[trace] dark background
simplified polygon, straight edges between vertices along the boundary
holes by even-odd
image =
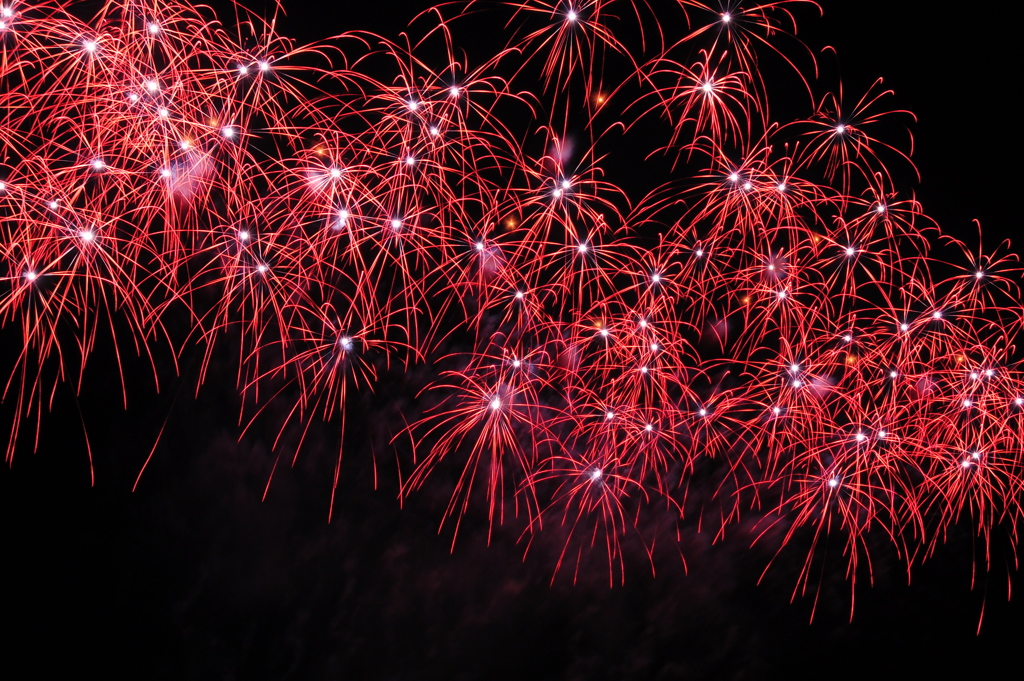
[[[278,469],[267,501],[260,501],[272,462],[269,425],[240,439],[232,380],[210,381],[195,400],[187,360],[183,379],[155,397],[140,382],[127,413],[118,405],[115,376],[93,375],[79,399],[63,393],[44,425],[38,452],[23,446],[10,467],[0,467],[0,608],[7,633],[0,638],[6,678],[43,678],[70,662],[79,673],[140,678],[594,679],[703,678],[920,678],[961,667],[978,676],[1014,663],[1024,626],[1021,598],[1007,601],[1008,559],[998,541],[991,573],[971,578],[976,548],[969,532],[955,533],[908,581],[899,561],[882,550],[874,566],[875,587],[861,580],[853,620],[842,558],[837,556],[813,582],[811,592],[790,602],[802,554],[794,550],[757,583],[771,555],[738,530],[723,543],[693,532],[682,537],[687,569],[668,553],[656,561],[656,578],[637,560],[623,586],[610,587],[601,564],[573,584],[564,575],[550,584],[558,537],[542,540],[524,557],[516,531],[499,529],[487,547],[485,518],[469,519],[453,552],[437,530],[446,495],[428,490],[399,509],[390,450],[379,447],[406,396],[394,381],[354,405],[334,520],[327,524],[329,481],[338,432],[315,433],[326,444],[305,450],[295,467]],[[935,2],[824,1],[824,19],[803,11],[800,36],[812,47],[835,46],[845,86],[858,93],[880,75],[897,94],[892,106],[917,113],[914,159],[923,177],[917,192],[927,212],[952,234],[969,236],[973,219],[981,219],[987,245],[1016,236],[1019,176],[1020,11],[1016,3],[967,3],[944,13]],[[340,3],[288,3],[284,32],[304,40],[361,27],[393,37],[416,11],[415,3]],[[79,414],[89,428],[96,464],[96,484],[91,486]],[[136,492],[132,483],[165,421],[166,432]],[[408,380],[423,383],[422,366]],[[374,462],[382,478],[374,490]]]

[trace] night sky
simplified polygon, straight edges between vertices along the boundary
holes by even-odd
[[[1024,626],[1022,598],[1006,599],[1012,560],[996,540],[992,572],[971,580],[976,545],[969,532],[954,532],[907,584],[905,567],[883,547],[874,565],[875,586],[859,583],[852,623],[849,590],[840,555],[815,578],[816,594],[792,597],[803,555],[799,550],[784,553],[758,585],[772,550],[751,544],[750,528],[735,525],[722,543],[691,530],[679,542],[687,566],[670,550],[656,556],[654,577],[643,555],[629,557],[626,584],[609,587],[606,568],[551,578],[559,547],[558,531],[544,532],[525,555],[518,525],[497,528],[488,547],[486,511],[468,515],[453,551],[450,532],[437,533],[449,492],[429,485],[400,508],[390,436],[401,428],[399,410],[426,380],[429,367],[413,367],[407,376],[387,376],[373,396],[359,396],[351,406],[339,495],[330,524],[327,515],[337,427],[319,430],[294,467],[277,469],[266,501],[260,501],[273,463],[273,423],[259,423],[241,439],[231,359],[195,394],[196,357],[184,357],[181,376],[154,395],[145,360],[128,360],[129,408],[121,409],[117,376],[98,359],[78,397],[60,390],[36,451],[24,441],[10,467],[0,467],[2,652],[5,678],[47,678],[70,663],[78,674],[143,679],[606,679],[923,678],[962,665],[978,678],[1015,659]],[[957,12],[942,12],[936,3],[824,0],[824,18],[802,10],[800,35],[811,48],[836,47],[839,57],[822,56],[828,73],[840,73],[849,92],[860,92],[880,76],[896,94],[889,107],[914,111],[914,158],[923,180],[916,190],[925,210],[950,233],[969,239],[979,218],[988,246],[1010,237],[1020,250],[1017,169],[1021,152],[1016,95],[1021,90],[1020,9],[1016,3],[964,3]],[[360,27],[395,37],[419,4],[383,1],[377,10],[338,0],[327,4],[288,2],[281,32],[305,41]],[[165,432],[135,492],[132,486],[163,425]],[[82,423],[91,441],[97,481],[91,486]]]

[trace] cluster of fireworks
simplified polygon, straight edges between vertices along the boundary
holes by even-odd
[[[446,5],[417,19],[422,37],[395,42],[360,33],[301,48],[240,7],[234,25],[218,24],[210,11],[172,0],[109,0],[98,10],[64,2],[4,2],[0,11],[0,211],[3,343],[15,346],[3,400],[16,415],[6,457],[42,421],[59,386],[78,390],[97,346],[151,357],[154,365],[198,347],[207,365],[230,343],[239,353],[238,388],[253,414],[283,401],[281,431],[304,433],[323,420],[343,423],[352,391],[372,390],[381,371],[436,361],[443,369],[394,445],[408,452],[402,490],[412,492],[445,471],[454,490],[445,518],[456,525],[464,513],[486,513],[492,524],[519,519],[528,535],[553,524],[564,529],[567,562],[595,543],[606,553],[609,576],[621,575],[624,540],[650,547],[649,518],[709,525],[714,533],[752,512],[760,530],[841,542],[852,577],[867,554],[868,537],[889,539],[909,567],[927,556],[955,523],[970,523],[987,548],[994,527],[1015,542],[1024,469],[1024,377],[1013,352],[1022,317],[1015,258],[972,251],[934,228],[889,165],[911,168],[907,157],[872,133],[893,117],[876,88],[849,106],[837,95],[812,100],[805,73],[814,60],[793,38],[792,1],[720,8],[689,0],[663,3],[593,0],[511,3],[499,23],[507,40],[478,63],[459,50],[455,36],[480,7]],[[775,123],[773,86],[784,76],[789,97],[808,101],[807,119]],[[659,162],[667,173],[635,170]]]

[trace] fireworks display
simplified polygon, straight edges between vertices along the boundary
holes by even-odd
[[[0,309],[5,347],[4,404],[11,417],[7,462],[43,429],[55,394],[90,381],[93,355],[111,356],[123,385],[122,357],[142,355],[151,367],[154,388],[177,373],[181,357],[198,350],[203,371],[233,356],[242,425],[274,418],[281,466],[291,465],[318,424],[370,418],[352,407],[353,395],[374,390],[382,375],[430,366],[431,381],[408,389],[405,417],[390,428],[404,496],[436,483],[452,489],[440,519],[454,537],[467,514],[521,528],[524,544],[553,526],[566,538],[556,571],[574,572],[596,550],[612,584],[624,579],[624,551],[649,552],[682,524],[723,536],[730,526],[753,518],[755,535],[811,547],[797,589],[804,589],[825,539],[839,547],[851,582],[870,572],[869,547],[885,539],[910,569],[935,551],[953,525],[966,524],[980,540],[982,568],[995,532],[1015,546],[1024,471],[1024,375],[1014,346],[1022,319],[1017,258],[1005,248],[987,251],[942,234],[910,192],[909,112],[894,111],[880,83],[863,93],[819,94],[814,53],[796,41],[795,13],[815,10],[811,2],[736,3],[605,1],[450,4],[422,14],[399,40],[356,32],[302,47],[239,5],[234,19],[172,0],[6,3],[1,8]],[[464,51],[459,35],[473,35],[471,20],[495,22],[503,39]],[[345,495],[341,458],[368,454],[346,449],[341,435],[332,493]]]

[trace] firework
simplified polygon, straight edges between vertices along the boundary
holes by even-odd
[[[456,529],[466,513],[484,513],[492,525],[518,522],[528,538],[555,525],[567,537],[559,568],[601,545],[610,580],[623,578],[623,553],[632,543],[651,551],[657,528],[695,522],[717,532],[750,517],[762,533],[812,537],[801,589],[820,543],[832,535],[843,545],[852,583],[869,561],[869,536],[887,539],[910,566],[930,554],[954,523],[969,523],[987,548],[996,529],[1015,543],[1021,512],[1023,387],[1014,345],[1022,318],[1016,258],[1004,248],[989,254],[943,236],[902,184],[913,171],[907,150],[874,132],[912,115],[885,109],[890,96],[876,84],[859,98],[814,94],[805,73],[814,56],[793,38],[798,1],[718,8],[696,2],[519,2],[493,10],[506,37],[491,54],[462,53],[457,36],[481,9],[470,3],[425,12],[401,41],[356,33],[301,47],[240,6],[236,24],[219,24],[207,10],[168,0],[120,0],[94,10],[61,2],[3,4],[0,36],[2,281],[0,312],[8,352],[3,396],[13,418],[7,462],[28,430],[38,431],[59,387],[78,391],[97,345],[149,358],[155,381],[187,351],[199,350],[204,376],[226,343],[235,346],[242,420],[280,418],[279,453],[294,458],[313,423],[351,419],[353,391],[373,390],[380,374],[423,363],[442,367],[395,433],[405,495],[446,475],[454,490],[442,520]],[[773,123],[779,91],[806,93],[806,118]],[[633,172],[636,163],[662,164],[663,172]],[[333,492],[342,495],[340,442]]]

